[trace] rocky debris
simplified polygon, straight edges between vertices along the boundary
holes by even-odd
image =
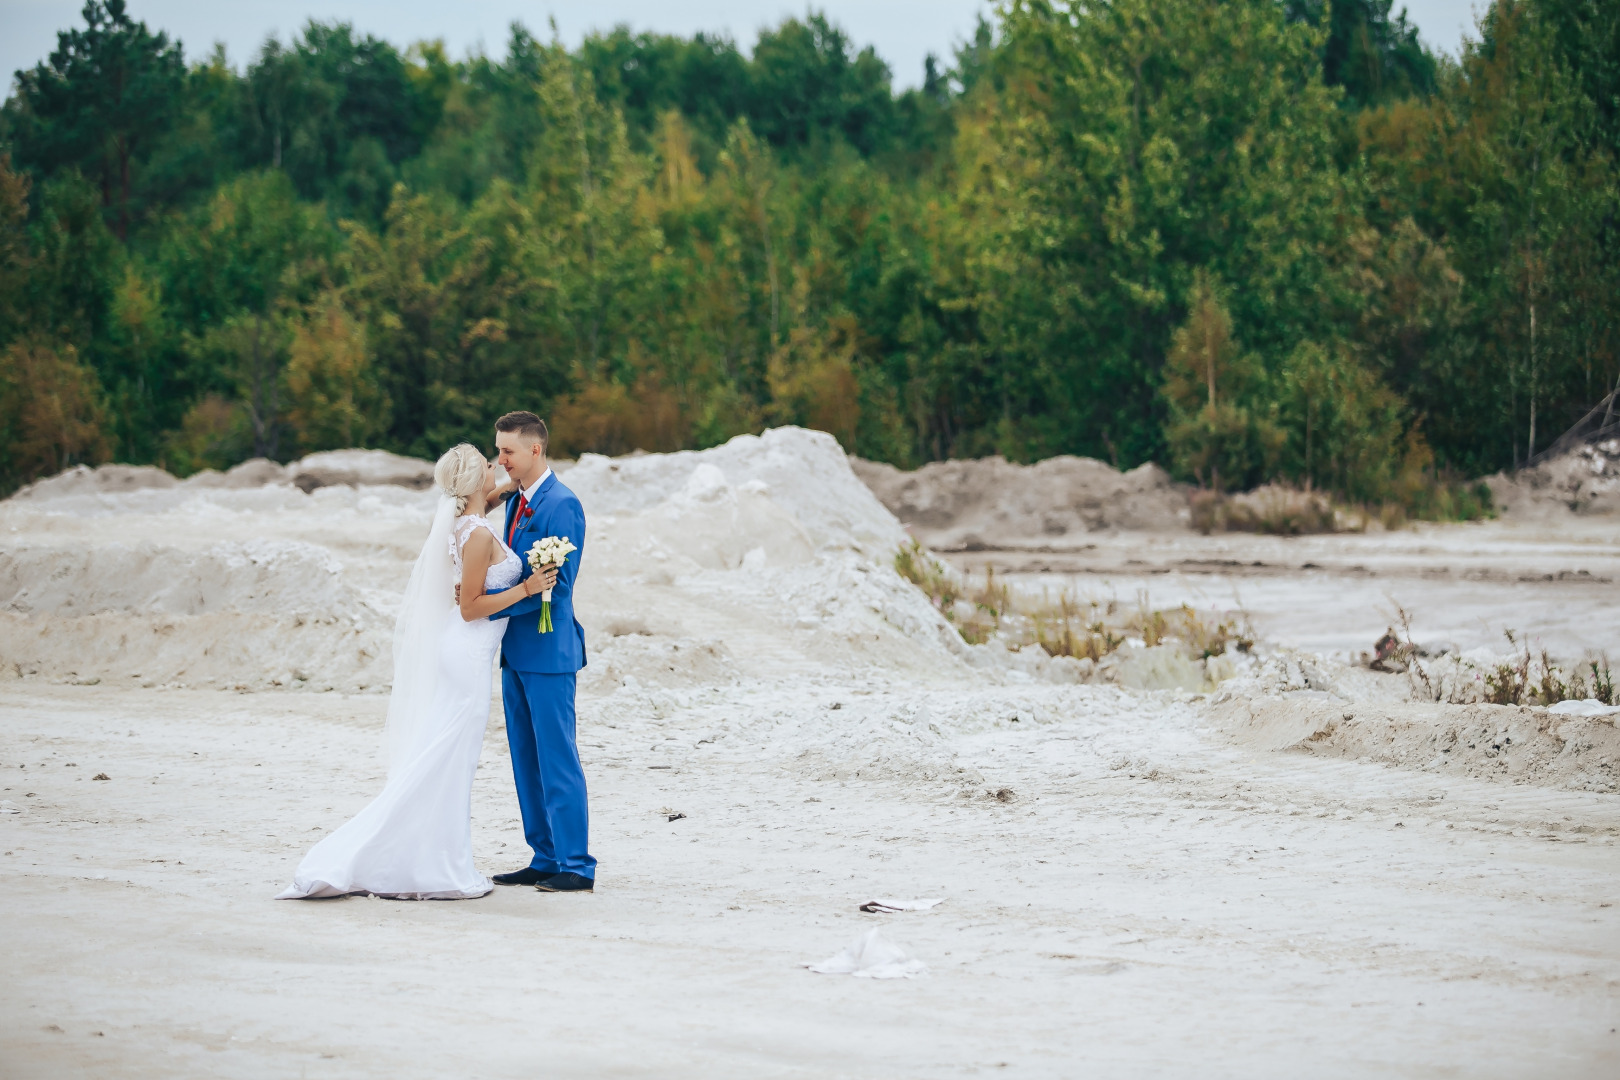
[[[1147,464],[1122,472],[1094,459],[1062,455],[1031,465],[1014,464],[998,456],[975,460],[934,462],[910,473],[882,463],[851,459],[852,469],[918,540],[939,551],[952,551],[1039,546],[1061,546],[1087,533],[1105,530],[1161,530],[1185,528],[1190,519],[1186,490],[1157,465]]]
[[[1564,512],[1586,515],[1606,515],[1620,513],[1620,438],[1610,438],[1594,443],[1589,443],[1512,474],[1500,473],[1487,480],[1495,506],[1505,519],[1541,519]]]

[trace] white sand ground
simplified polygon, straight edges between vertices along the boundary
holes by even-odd
[[[1620,802],[1613,718],[1562,720],[1539,711],[1369,705],[1350,672],[1319,688],[1235,698],[1051,683],[1017,657],[963,646],[888,565],[899,526],[858,486],[827,437],[789,431],[695,455],[583,461],[568,474],[591,515],[581,602],[592,651],[579,714],[601,878],[594,896],[552,896],[516,888],[460,903],[272,902],[306,848],[376,793],[392,599],[425,528],[429,496],[396,488],[192,487],[73,493],[0,505],[0,797],[19,811],[0,815],[0,1076],[47,1076],[1244,1077],[1611,1077],[1620,1072]],[[1376,579],[1390,566],[1461,565],[1515,578],[1544,556],[1445,530],[1428,539],[1337,538],[1315,558],[1256,555],[1301,590],[1334,557]],[[487,873],[525,862],[497,703],[473,797],[475,856]],[[881,982],[804,972],[874,924],[930,966],[925,978]],[[1526,593],[1529,612],[1551,628],[1580,600],[1543,579]],[[871,897],[947,896],[929,913],[863,915],[856,908]],[[1281,630],[1357,619],[1333,588]],[[1598,531],[1582,567],[1606,577],[1617,540]],[[1158,564],[1228,558],[1193,536]],[[1143,546],[1118,540],[1103,573],[1116,574]]]
[[[1021,694],[1024,717],[1009,723],[999,691],[853,693],[831,681],[617,696],[588,704],[582,718],[602,884],[594,896],[551,896],[516,888],[464,903],[271,902],[307,844],[361,807],[381,781],[374,761],[381,697],[54,687],[0,692],[0,795],[25,807],[0,821],[6,993],[0,1000],[0,1047],[6,1076],[631,1076],[668,1077],[1238,1076],[1609,1077],[1620,1067],[1619,805],[1614,797],[1444,778],[1359,764],[1236,750],[1200,730],[1189,706],[1099,687],[1042,688]],[[977,771],[970,785],[946,768],[931,782],[905,763],[787,756],[778,749],[839,717],[904,728],[922,707],[950,736],[909,756]],[[486,872],[520,864],[522,843],[497,713],[474,794],[475,853]],[[801,971],[877,922],[931,966],[927,978],[885,983]],[[929,914],[873,916],[855,910],[873,895],[949,897]],[[1003,786],[1017,793],[1007,804],[983,793]]]

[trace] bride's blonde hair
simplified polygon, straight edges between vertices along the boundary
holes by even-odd
[[[458,515],[465,513],[470,495],[482,489],[487,461],[477,449],[469,444],[463,443],[451,448],[442,455],[435,465],[434,478],[436,485],[443,493],[456,499],[456,511]]]

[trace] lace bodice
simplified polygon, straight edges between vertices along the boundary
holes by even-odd
[[[482,527],[490,532],[504,557],[493,563],[486,572],[485,591],[508,588],[517,582],[521,575],[522,564],[518,556],[505,544],[498,531],[487,518],[474,515],[464,515],[457,519],[450,541],[450,555],[455,569],[456,579],[460,581],[463,571],[462,550],[476,528]]]

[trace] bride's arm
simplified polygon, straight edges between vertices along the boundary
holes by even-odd
[[[484,587],[486,573],[497,553],[494,539],[485,529],[475,529],[462,551],[463,577],[458,590],[460,613],[467,622],[488,618],[501,612],[522,600],[543,591],[555,582],[555,567],[534,574],[510,588],[494,594],[485,594]]]

